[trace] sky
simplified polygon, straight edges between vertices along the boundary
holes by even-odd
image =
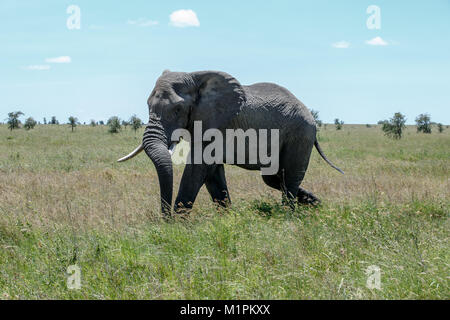
[[[404,0],[278,1],[157,1],[17,0],[0,0],[0,123],[5,120],[8,112],[19,110],[41,122],[54,116],[63,124],[71,115],[86,123],[92,119],[105,121],[114,115],[127,120],[134,113],[146,122],[148,118],[147,99],[157,79],[165,69],[188,72],[204,70],[218,70],[228,72],[244,85],[260,82],[274,82],[287,88],[308,107],[319,111],[319,118],[331,124],[336,117],[347,123],[373,123],[391,117],[396,111],[404,114],[411,125],[419,113],[430,113],[432,121],[450,124],[450,0],[416,1]]]

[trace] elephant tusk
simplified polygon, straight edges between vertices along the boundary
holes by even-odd
[[[132,158],[138,154],[144,149],[143,144],[140,144],[136,149],[126,156],[116,161],[118,162],[122,162],[128,160]]]
[[[169,153],[172,157],[172,155],[177,144],[177,142],[172,142],[172,143],[169,148]]]

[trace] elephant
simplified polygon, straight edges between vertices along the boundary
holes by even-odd
[[[161,210],[165,216],[170,216],[172,212],[173,172],[171,155],[175,146],[180,140],[172,141],[173,133],[180,128],[194,136],[194,124],[200,122],[202,126],[202,133],[214,128],[225,135],[230,130],[268,130],[278,130],[278,148],[271,142],[267,147],[268,153],[276,153],[278,161],[278,170],[271,174],[262,174],[262,180],[270,187],[281,191],[292,207],[295,203],[316,205],[321,201],[313,194],[300,186],[307,170],[313,146],[330,166],[342,173],[324,154],[316,138],[316,124],[309,109],[285,88],[273,83],[258,83],[250,85],[241,85],[232,75],[219,71],[173,72],[166,69],[158,79],[147,101],[149,112],[149,120],[144,132],[142,142],[135,150],[117,161],[121,162],[132,158],[144,150],[155,166],[160,186]],[[224,164],[230,164],[229,158],[224,156],[222,161],[211,163],[192,161],[185,166],[174,206],[174,213],[189,212],[201,187],[205,185],[213,201],[222,206],[228,206],[231,202],[224,171]],[[228,148],[225,153],[235,158],[241,156],[248,160],[252,145],[246,140],[243,155],[237,154],[239,150]],[[194,146],[196,138],[188,140],[191,147],[188,159],[195,157],[194,149],[204,151],[211,142],[203,141]],[[263,170],[266,166],[258,158],[256,163],[241,162],[235,165],[250,170]]]

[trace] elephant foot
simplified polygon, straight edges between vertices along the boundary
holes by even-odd
[[[321,203],[320,199],[310,192],[303,189],[304,188],[299,188],[299,190],[297,194],[297,200],[299,204],[316,206],[320,204]]]
[[[213,201],[216,205],[218,209],[221,208],[226,208],[230,207],[231,203],[231,200],[228,198],[224,198],[226,199],[213,199]]]
[[[191,208],[179,207],[174,209],[174,216],[188,216],[190,213],[192,209]]]

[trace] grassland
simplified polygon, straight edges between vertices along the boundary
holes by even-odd
[[[205,189],[201,190],[190,219],[165,222],[160,216],[158,179],[152,164],[144,154],[126,163],[115,163],[116,159],[132,150],[140,141],[142,130],[135,134],[129,129],[115,135],[108,134],[106,127],[78,126],[73,134],[68,126],[39,125],[33,130],[7,130],[6,125],[0,125],[0,298],[7,299],[195,299],[450,299],[449,247],[450,129],[429,135],[416,133],[414,127],[408,127],[403,139],[396,141],[384,137],[379,127],[345,125],[343,130],[337,131],[330,125],[320,131],[320,143],[328,157],[347,173],[342,175],[330,168],[314,150],[303,186],[320,197],[324,203],[318,208],[302,207],[293,212],[281,206],[281,195],[263,184],[259,173],[228,166],[226,172],[233,205],[229,210],[215,210]],[[81,290],[68,290],[66,268],[74,263],[81,268]],[[366,288],[366,268],[373,264],[381,268],[381,290]],[[177,190],[183,167],[175,167],[175,186]]]

